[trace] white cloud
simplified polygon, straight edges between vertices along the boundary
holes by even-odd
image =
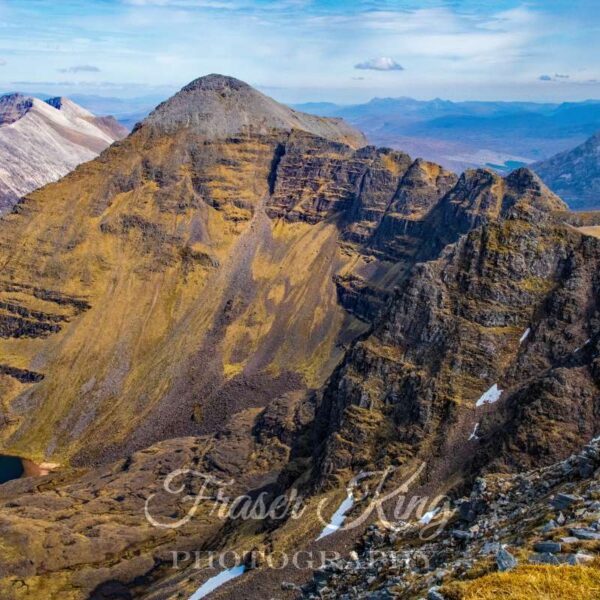
[[[99,73],[101,70],[97,66],[91,65],[77,65],[65,68],[58,69],[58,72],[63,73]]]
[[[1,58],[0,58],[0,66],[4,66],[8,63],[7,62],[5,59]]]
[[[403,67],[393,59],[389,57],[377,57],[355,65],[355,69],[364,70],[389,71],[404,71]]]

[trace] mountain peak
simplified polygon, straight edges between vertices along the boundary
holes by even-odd
[[[73,117],[77,117],[86,119],[93,118],[94,115],[82,107],[66,97],[56,97],[45,100],[45,103],[60,111],[64,114]]]
[[[541,211],[561,211],[569,209],[563,200],[562,200],[547,187],[536,173],[527,168],[519,168],[508,175],[505,179],[507,186],[510,191],[509,196],[515,203],[521,204],[525,203]]]
[[[0,125],[9,125],[21,119],[34,105],[34,98],[17,93],[12,93],[0,97]]]
[[[299,112],[279,103],[243,82],[232,77],[215,74],[211,74],[192,81],[171,98],[158,106],[142,123],[140,127],[149,127],[168,132],[174,132],[181,129],[191,129],[195,133],[208,139],[221,139],[249,132],[261,134],[268,134],[274,131],[283,131],[302,130],[318,136],[357,147],[366,145],[366,140],[362,134],[340,119],[323,118]]]
[[[213,91],[231,91],[252,90],[252,88],[249,84],[230,76],[213,73],[196,79],[191,82],[182,88],[181,92],[189,92],[198,90]]]

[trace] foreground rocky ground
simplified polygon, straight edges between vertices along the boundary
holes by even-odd
[[[515,475],[494,475],[478,479],[470,495],[452,502],[451,511],[440,504],[441,510],[429,521],[430,513],[418,520],[394,523],[395,531],[373,524],[361,541],[358,552],[353,552],[347,559],[331,562],[316,573],[313,582],[301,590],[302,597],[308,599],[352,599],[425,598],[429,600],[491,598],[600,598],[600,439],[596,438],[580,453],[546,468]]]

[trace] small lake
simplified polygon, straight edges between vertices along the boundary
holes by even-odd
[[[11,480],[20,478],[24,474],[24,469],[22,461],[20,458],[10,456],[0,455],[0,485]]]

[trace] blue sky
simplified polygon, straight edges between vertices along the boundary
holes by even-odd
[[[600,97],[600,11],[597,0],[548,1],[474,0],[421,1],[369,0],[351,2],[334,0],[103,0],[0,0],[0,89],[59,94],[79,93],[118,96],[166,95],[198,76],[212,72],[234,75],[287,102],[317,101],[360,102],[375,96],[410,96],[419,98],[482,99],[578,100]]]

